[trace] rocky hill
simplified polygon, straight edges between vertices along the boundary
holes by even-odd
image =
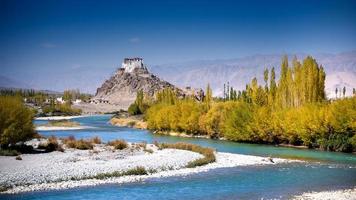
[[[127,109],[131,103],[135,101],[137,92],[141,90],[145,93],[144,94],[149,96],[154,97],[155,93],[165,88],[170,88],[176,91],[179,96],[183,97],[187,95],[194,95],[197,100],[201,100],[203,93],[202,89],[195,90],[188,88],[181,89],[177,87],[166,81],[162,80],[158,77],[148,71],[146,67],[143,63],[141,58],[126,58],[123,63],[121,68],[118,69],[115,74],[103,83],[101,87],[98,88],[95,96],[90,103],[95,104],[107,104],[120,106],[123,109]]]

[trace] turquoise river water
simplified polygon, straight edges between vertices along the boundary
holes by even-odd
[[[181,141],[193,143],[214,148],[221,152],[237,153],[241,154],[263,156],[300,158],[308,161],[303,163],[293,163],[264,166],[254,166],[216,169],[193,175],[154,179],[150,179],[144,182],[118,185],[114,184],[55,191],[49,191],[25,193],[14,195],[0,195],[0,199],[73,199],[103,199],[107,200],[114,199],[210,199],[287,199],[304,192],[356,188],[356,155],[352,154],[280,147],[269,145],[244,144],[226,141],[195,138],[185,138],[155,135],[145,130],[140,130],[111,126],[108,122],[111,115],[102,115],[72,119],[79,122],[84,126],[91,126],[87,129],[71,131],[43,131],[39,133],[46,136],[53,135],[64,137],[73,135],[77,138],[89,138],[97,135],[104,141],[116,139],[124,139],[130,142],[140,142],[144,141],[151,143],[155,141],[172,143]],[[46,121],[35,121],[36,124],[46,123]]]

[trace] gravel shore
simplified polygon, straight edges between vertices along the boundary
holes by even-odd
[[[35,120],[67,120],[76,118],[85,117],[87,116],[85,115],[81,115],[77,116],[59,116],[43,117],[36,117]]]
[[[356,200],[356,188],[351,189],[343,190],[329,191],[315,192],[303,193],[302,195],[296,196],[295,196],[294,200],[336,200],[334,199],[341,200]]]
[[[275,158],[272,163],[269,158],[226,153],[216,153],[216,162],[204,166],[193,168],[184,168],[189,162],[203,157],[200,154],[189,151],[173,149],[167,149],[159,150],[153,145],[148,144],[146,148],[154,150],[152,154],[139,149],[138,150],[128,149],[115,151],[104,145],[98,145],[92,150],[81,150],[69,149],[64,152],[56,152],[37,154],[26,154],[22,155],[22,160],[17,160],[13,157],[0,156],[0,185],[12,188],[3,193],[16,193],[43,190],[62,189],[84,186],[92,186],[100,184],[117,183],[125,183],[138,181],[142,181],[149,178],[156,178],[174,176],[182,176],[194,173],[202,172],[217,168],[241,166],[246,165],[253,165],[276,164],[284,162],[293,162],[288,160]],[[101,180],[95,179],[91,179],[77,180],[102,173],[107,173],[132,169],[139,166],[143,166],[147,171],[155,171],[148,175],[115,177]]]
[[[38,126],[34,129],[37,131],[49,131],[66,130],[75,130],[88,129],[93,127],[85,126],[80,126],[70,127],[54,126]]]

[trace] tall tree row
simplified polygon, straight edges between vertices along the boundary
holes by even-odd
[[[295,58],[294,58],[290,67],[288,57],[284,56],[282,60],[280,77],[277,85],[276,80],[275,68],[271,69],[270,77],[268,69],[265,69],[264,74],[264,78],[265,86],[259,86],[256,78],[253,78],[251,83],[246,86],[246,90],[239,93],[239,99],[249,103],[262,106],[267,105],[272,105],[275,107],[280,108],[299,107],[307,103],[321,102],[325,100],[325,72],[322,66],[317,63],[313,58],[309,56],[304,59],[302,64]]]

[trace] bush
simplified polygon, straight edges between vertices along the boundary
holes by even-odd
[[[63,139],[63,143],[69,148],[76,148],[76,140],[74,136],[70,136],[67,138]]]
[[[97,136],[96,136],[92,138],[91,141],[93,144],[101,144],[102,143],[101,139]]]
[[[114,177],[126,176],[135,175],[147,175],[148,173],[146,169],[143,167],[139,166],[134,168],[123,172],[117,171],[112,172],[108,173],[100,173],[93,176],[85,177],[82,179],[104,179]]]
[[[97,137],[91,138],[93,139],[86,140],[82,139],[78,140],[76,140],[74,136],[69,136],[69,137],[64,139],[63,141],[65,145],[69,148],[73,148],[82,150],[93,149],[94,145],[92,144],[96,144],[101,143],[101,139]]]
[[[130,169],[122,173],[122,175],[146,175],[148,174],[145,168],[140,166],[137,167],[132,169]]]
[[[25,141],[34,137],[35,133],[34,126],[32,121],[34,116],[33,112],[23,104],[21,99],[17,97],[4,96],[0,96],[0,145],[6,148],[11,144],[12,145],[16,144],[16,143],[21,141]]]
[[[108,145],[112,146],[116,149],[122,150],[128,147],[128,145],[126,141],[122,140],[116,140],[108,142]]]
[[[93,144],[89,141],[82,139],[81,139],[77,141],[76,142],[75,148],[78,149],[82,150],[93,149]]]
[[[54,136],[52,136],[48,138],[48,140],[46,144],[39,145],[38,149],[44,149],[48,152],[57,151],[61,151],[63,152],[64,150],[61,145],[59,145],[57,138]]]

